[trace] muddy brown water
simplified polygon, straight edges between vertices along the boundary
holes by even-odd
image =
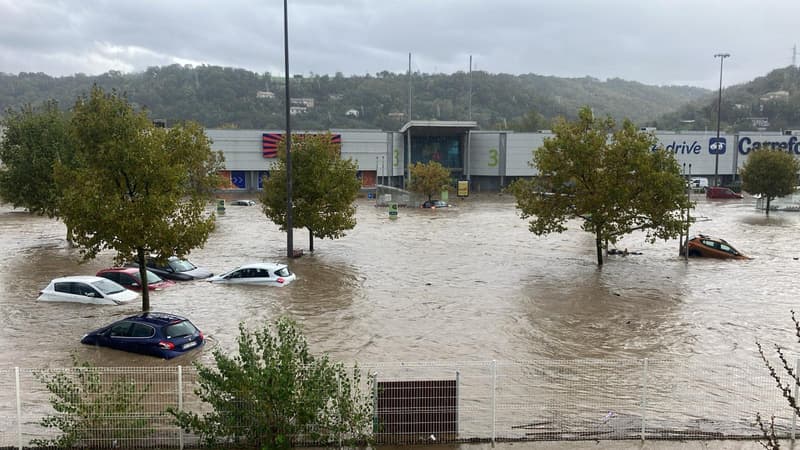
[[[455,202],[454,209],[400,209],[398,220],[390,220],[386,210],[360,199],[356,228],[339,240],[315,240],[315,252],[287,262],[299,280],[285,288],[212,285],[202,281],[184,283],[151,295],[152,310],[186,315],[209,336],[212,346],[170,361],[80,345],[79,339],[88,331],[139,311],[140,303],[123,306],[95,306],[35,302],[39,290],[56,276],[94,273],[111,264],[113,253],[102,253],[97,259],[79,265],[79,251],[66,245],[64,224],[0,205],[0,308],[4,322],[0,330],[0,367],[71,367],[70,353],[101,366],[165,366],[212,360],[211,347],[233,351],[240,321],[253,328],[285,314],[297,320],[315,351],[329,353],[335,360],[364,362],[401,361],[519,361],[561,359],[620,359],[661,358],[705,361],[709,363],[757,362],[754,341],[795,342],[789,310],[798,307],[797,273],[800,268],[800,250],[797,246],[800,213],[774,213],[768,218],[754,208],[754,199],[712,202],[698,196],[694,215],[702,218],[691,230],[722,236],[754,259],[747,261],[685,260],[677,255],[677,241],[646,243],[643,235],[628,236],[617,246],[642,255],[610,256],[604,268],[596,267],[592,236],[573,225],[568,233],[538,237],[529,232],[509,197],[487,196]],[[217,273],[251,261],[285,261],[286,235],[264,217],[259,207],[228,207],[206,245],[189,256],[192,261]],[[298,229],[294,236],[296,248],[307,248],[307,233]]]

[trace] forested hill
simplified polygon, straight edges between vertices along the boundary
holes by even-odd
[[[723,132],[750,131],[760,129],[775,131],[790,129],[800,129],[800,69],[790,66],[785,68],[774,70],[765,76],[757,78],[750,82],[723,88],[721,100],[720,117],[720,127]],[[682,106],[675,111],[647,124],[661,129],[716,130],[719,95],[718,91]]]
[[[63,77],[52,77],[42,73],[0,74],[0,107],[2,111],[55,98],[64,109],[71,107],[78,96],[87,93],[93,84],[126,93],[131,102],[148,110],[153,119],[166,119],[167,124],[185,120],[194,120],[209,128],[230,127],[246,129],[281,129],[284,125],[284,78],[233,68],[171,65],[164,67],[152,67],[142,73],[124,74],[112,71],[98,76],[79,75]],[[563,78],[534,75],[493,74],[477,71],[471,75],[472,117],[484,129],[508,129],[529,130],[548,128],[551,118],[558,116],[574,117],[579,107],[587,105],[597,114],[610,115],[616,119],[629,118],[637,123],[651,121],[691,101],[711,95],[709,90],[683,86],[658,87],[619,79],[603,81],[592,78]],[[290,91],[297,114],[293,117],[293,129],[367,128],[398,130],[407,119],[409,82],[408,75],[384,72],[373,75],[356,76],[328,75],[294,76],[291,81]],[[411,78],[412,101],[412,118],[416,120],[468,120],[469,114],[470,74],[459,72],[454,74],[413,74]]]

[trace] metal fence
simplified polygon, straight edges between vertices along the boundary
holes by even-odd
[[[605,361],[583,361],[389,363],[358,365],[363,375],[361,389],[374,397],[372,437],[377,442],[415,443],[530,440],[709,439],[752,439],[762,436],[755,424],[756,412],[768,420],[772,415],[781,438],[794,438],[796,418],[764,366],[709,366],[688,362],[641,360]],[[16,368],[0,369],[0,447],[21,448],[36,445],[38,440],[59,438],[58,430],[40,425],[45,417],[70,417],[56,412],[54,400],[80,397],[80,413],[89,418],[78,424],[82,446],[105,448],[181,448],[198,446],[198,437],[180,429],[166,408],[203,413],[211,409],[195,393],[198,386],[197,371],[192,367],[168,367],[160,368],[30,369]],[[297,445],[336,444],[337,440],[321,442],[302,436],[295,436]],[[61,376],[60,391],[53,393],[45,382]]]

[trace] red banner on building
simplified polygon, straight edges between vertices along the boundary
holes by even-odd
[[[284,135],[283,133],[262,133],[262,156],[265,158],[276,158],[277,156],[278,145]],[[331,134],[331,142],[337,144],[341,144],[341,134]],[[294,139],[301,138],[307,134],[299,134],[293,136]],[[309,134],[313,136],[318,136],[318,134]]]

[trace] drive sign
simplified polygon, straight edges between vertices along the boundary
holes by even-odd
[[[709,140],[709,153],[718,155],[725,154],[726,150],[726,137],[711,137]]]

